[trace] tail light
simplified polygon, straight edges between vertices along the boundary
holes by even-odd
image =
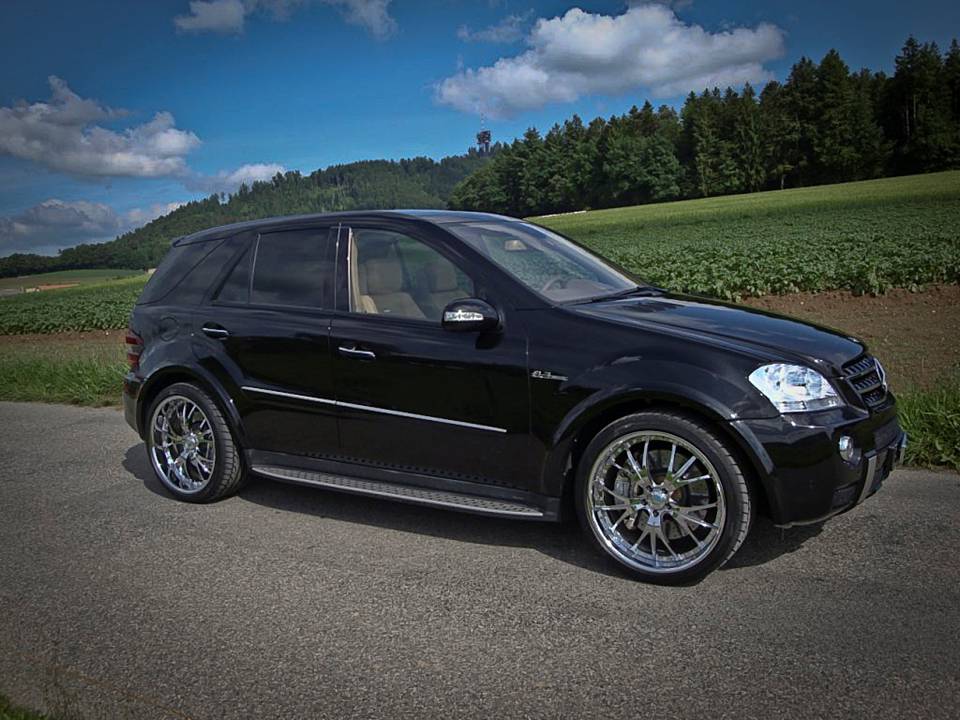
[[[128,328],[125,339],[126,351],[126,356],[129,367],[131,371],[135,371],[139,369],[139,365],[140,357],[143,351],[144,347],[142,338],[133,330]]]

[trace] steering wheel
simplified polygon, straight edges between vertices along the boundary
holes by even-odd
[[[545,293],[552,289],[558,282],[566,280],[565,276],[558,275],[554,275],[549,278],[540,290],[541,293]]]

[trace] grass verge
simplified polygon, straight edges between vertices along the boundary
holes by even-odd
[[[125,369],[123,339],[121,335],[114,333],[93,337],[87,336],[61,339],[53,342],[9,342],[10,338],[4,338],[0,348],[0,400],[17,401],[33,401],[98,406],[118,405],[120,396],[122,379]]]
[[[899,413],[901,424],[910,437],[906,457],[907,464],[922,466],[945,466],[960,471],[960,371],[945,378],[943,383],[935,389],[903,393],[899,397]]]
[[[5,695],[0,694],[0,720],[54,720],[49,716],[38,713],[13,705]]]

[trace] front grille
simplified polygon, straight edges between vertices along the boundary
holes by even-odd
[[[847,380],[867,407],[873,409],[883,404],[887,397],[887,391],[881,369],[873,357],[866,355],[844,366],[843,370]]]

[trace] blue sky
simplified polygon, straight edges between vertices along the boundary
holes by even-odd
[[[479,111],[485,111],[495,139],[510,140],[532,124],[543,129],[575,112],[585,118],[621,112],[645,99],[678,104],[686,92],[704,84],[782,79],[801,54],[818,58],[835,46],[852,67],[891,70],[894,57],[908,34],[946,46],[960,30],[960,2],[874,2],[690,1],[627,4],[623,2],[524,2],[520,0],[183,0],[54,2],[7,0],[0,9],[0,255],[27,250],[46,252],[78,242],[108,239],[181,202],[286,168],[306,172],[334,163],[379,157],[440,156],[465,151],[479,127]]]

